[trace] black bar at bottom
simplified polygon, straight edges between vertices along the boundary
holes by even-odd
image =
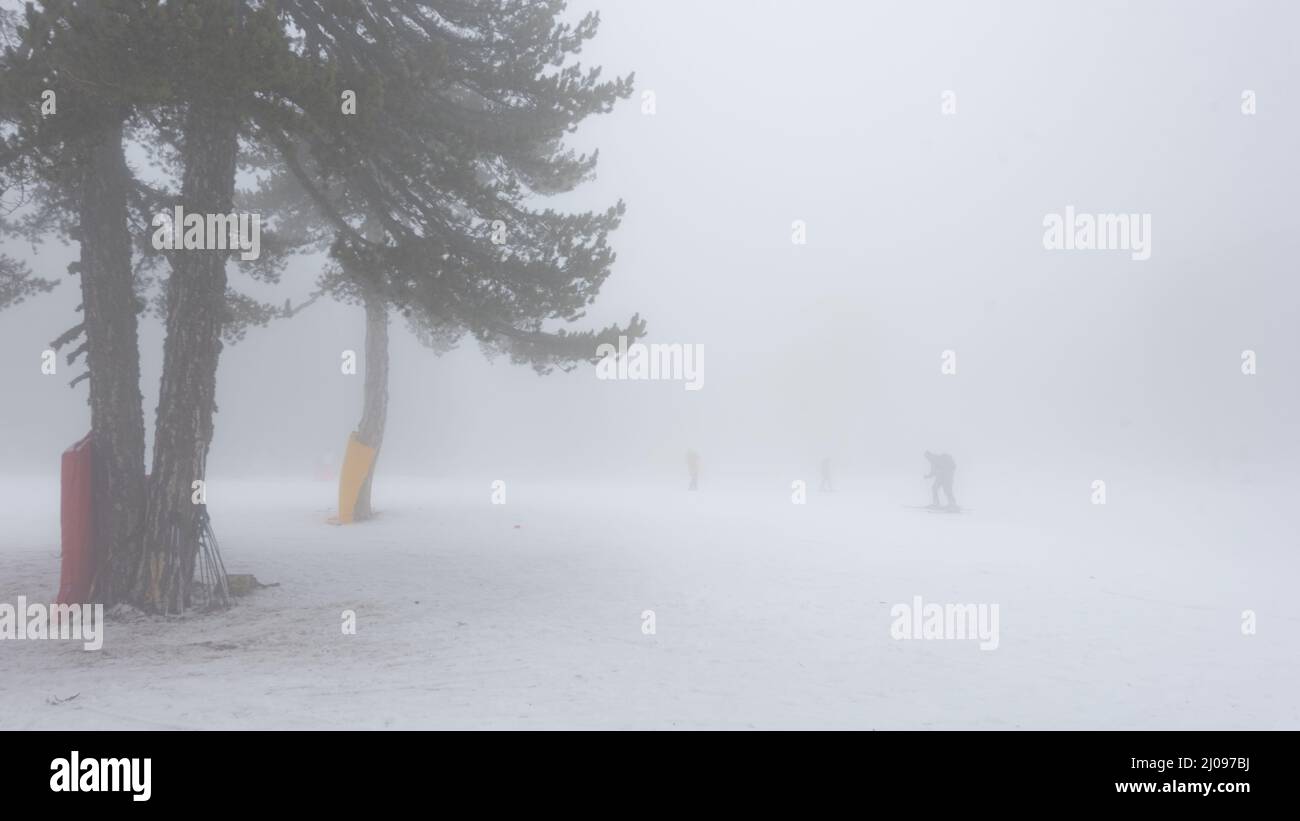
[[[19,797],[45,807],[111,805],[128,811],[211,806],[220,813],[278,806],[337,808],[340,801],[359,803],[429,798],[473,800],[485,808],[519,801],[536,811],[565,802],[594,808],[596,795],[625,792],[641,803],[672,803],[694,793],[759,803],[780,797],[821,802],[855,795],[859,806],[889,799],[922,802],[925,808],[992,802],[1005,807],[1101,806],[1185,809],[1193,801],[1210,810],[1233,810],[1255,797],[1285,802],[1294,783],[1296,734],[1289,732],[1066,732],[694,733],[475,733],[473,732],[11,732],[0,736],[0,795],[6,804]]]

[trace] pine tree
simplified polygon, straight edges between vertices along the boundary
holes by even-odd
[[[0,182],[34,180],[40,189],[35,216],[22,227],[33,235],[55,232],[81,240],[85,321],[59,341],[69,343],[85,333],[91,385],[92,429],[109,447],[114,518],[95,529],[113,536],[105,601],[123,598],[149,610],[171,612],[186,607],[197,548],[198,509],[191,502],[195,482],[203,480],[213,429],[216,377],[222,343],[246,324],[285,314],[240,297],[227,286],[227,254],[206,250],[175,250],[159,256],[139,241],[139,270],[167,261],[163,301],[167,331],[151,473],[145,489],[136,321],[141,283],[132,270],[131,231],[172,203],[196,214],[229,213],[235,205],[237,165],[282,166],[327,228],[339,275],[323,286],[370,302],[374,374],[368,397],[385,388],[387,314],[396,311],[422,338],[448,345],[462,333],[541,372],[594,358],[599,342],[644,332],[640,319],[595,333],[547,329],[547,323],[577,321],[600,288],[615,258],[606,240],[623,215],[622,202],[601,213],[563,214],[531,207],[535,197],[569,190],[592,174],[597,158],[566,151],[561,139],[589,114],[607,111],[631,90],[631,77],[607,82],[571,61],[599,23],[592,14],[573,26],[561,22],[564,2],[376,0],[344,4],[297,0],[255,5],[239,0],[109,0],[100,4],[57,0],[29,9],[18,48],[5,51],[0,121],[7,124]],[[179,191],[152,188],[134,177],[124,160],[126,139],[140,140],[180,179]],[[32,106],[44,82],[77,101],[67,120],[36,120]],[[45,285],[6,259],[0,277],[8,292],[24,295]],[[382,439],[384,405],[362,419],[369,437]],[[355,92],[356,117],[339,105],[345,91]],[[252,265],[268,275],[275,261]]]
[[[133,565],[144,501],[144,430],[139,381],[136,284],[131,265],[130,208],[131,177],[122,145],[136,107],[167,95],[154,61],[165,47],[156,37],[157,3],[110,0],[92,3],[57,0],[27,7],[22,21],[5,20],[0,72],[0,191],[24,192],[15,206],[27,209],[17,224],[1,225],[34,241],[52,232],[79,242],[81,254],[70,270],[80,277],[83,319],[52,343],[57,350],[79,341],[68,356],[69,364],[84,354],[88,370],[71,383],[89,379],[96,507],[94,513],[101,566],[96,578],[96,597],[112,604],[124,591],[113,581]],[[10,274],[8,288],[20,297],[47,286],[44,282]]]
[[[543,372],[594,358],[598,344],[644,333],[640,318],[596,332],[546,331],[547,320],[576,321],[598,292],[615,258],[606,240],[623,214],[622,202],[602,213],[565,214],[531,207],[536,198],[568,191],[592,175],[598,158],[566,151],[562,139],[590,115],[604,112],[630,92],[632,77],[602,83],[599,70],[586,71],[569,61],[596,32],[599,17],[590,14],[573,27],[560,20],[565,3],[485,2],[470,9],[459,3],[371,3],[374,14],[353,21],[362,34],[357,40],[334,38],[342,23],[306,15],[299,19],[304,41],[334,73],[336,95],[327,95],[299,118],[262,121],[264,131],[279,149],[288,177],[275,184],[284,197],[308,195],[336,234],[332,253],[339,266],[322,280],[322,289],[366,308],[365,400],[356,438],[378,452],[382,444],[387,409],[389,312],[396,311],[423,343],[443,351],[470,332],[488,352],[502,352]],[[357,505],[356,519],[369,517],[373,464]],[[338,104],[341,98],[355,103],[354,114]]]

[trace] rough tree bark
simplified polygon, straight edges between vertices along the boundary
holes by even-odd
[[[94,533],[98,563],[94,591],[95,600],[111,606],[124,598],[138,557],[140,528],[145,507],[144,432],[138,341],[138,304],[134,288],[126,196],[131,176],[124,157],[122,121],[110,118],[101,131],[87,134],[80,154],[81,170],[79,211],[81,252],[79,265],[89,378],[93,463]]]
[[[361,521],[374,517],[371,501],[371,487],[383,440],[387,414],[389,362],[388,312],[386,302],[382,295],[368,290],[364,298],[366,321],[364,395],[362,417],[358,426],[357,437],[361,443],[375,449],[375,456],[360,492],[354,512],[354,521]]]
[[[163,368],[156,422],[152,472],[149,478],[143,553],[134,596],[144,608],[157,612],[177,612],[187,607],[198,547],[198,507],[192,500],[195,481],[204,481],[208,449],[212,438],[217,365],[222,347],[221,336],[225,317],[226,265],[228,252],[213,250],[174,251],[168,286],[168,313]],[[232,211],[237,155],[238,116],[230,102],[214,96],[195,102],[187,115],[182,146],[183,171],[181,199],[186,214],[228,214]]]

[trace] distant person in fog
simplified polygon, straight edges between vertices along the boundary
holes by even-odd
[[[947,498],[947,508],[951,510],[957,510],[958,506],[953,491],[953,480],[956,467],[954,459],[948,454],[936,454],[926,451],[924,455],[930,464],[930,472],[922,478],[933,478],[932,491],[932,508],[940,508],[940,489]]]
[[[821,466],[821,483],[820,490],[824,492],[833,492],[831,476],[831,463],[829,457],[822,459]]]
[[[686,460],[690,479],[689,490],[694,491],[698,490],[699,467],[699,456],[697,452],[692,449],[686,453]]]

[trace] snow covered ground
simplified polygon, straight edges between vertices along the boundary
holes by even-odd
[[[676,482],[653,486],[510,482],[506,505],[491,505],[489,481],[381,479],[374,490],[380,519],[352,527],[327,526],[334,490],[328,482],[213,481],[208,496],[227,567],[280,586],[257,591],[226,613],[166,620],[129,616],[109,620],[103,650],[89,653],[72,641],[0,641],[0,728],[1300,728],[1300,607],[1294,594],[1300,563],[1290,487],[1112,483],[1106,506],[1092,506],[1086,482],[962,489],[970,515],[939,515],[902,507],[926,501],[924,484],[846,479],[834,495],[810,492],[806,506],[791,505],[788,479],[709,480],[693,495]],[[57,479],[0,480],[0,602],[51,600],[59,577]],[[999,604],[999,647],[991,652],[964,640],[899,641],[890,637],[891,608],[919,594],[928,602]],[[341,613],[356,611],[357,635],[342,635]],[[1256,635],[1241,630],[1245,609],[1258,616]],[[655,634],[641,629],[646,609],[655,613]]]

